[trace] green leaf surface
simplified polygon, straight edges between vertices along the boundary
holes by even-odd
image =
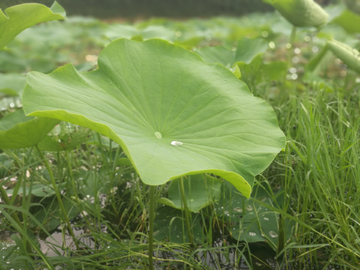
[[[10,174],[11,170],[12,166],[13,168],[13,162],[14,164],[13,158],[3,153],[1,154],[0,155],[0,179],[4,178],[8,175]]]
[[[44,227],[46,230],[50,232],[54,230],[59,227],[61,223],[60,216],[62,215],[58,202],[54,196],[54,199],[43,208],[42,208],[37,212],[34,215],[37,219]],[[71,220],[77,216],[80,212],[80,211],[77,205],[76,205],[68,199],[67,198],[63,198],[63,204],[69,219],[70,220]],[[31,220],[30,225],[32,227],[36,226],[36,222],[32,221]]]
[[[319,28],[326,24],[329,15],[316,3],[312,0],[263,0],[266,2],[274,6],[279,12],[285,18],[296,27],[300,27],[313,26]]]
[[[33,3],[18,5],[7,8],[4,14],[0,9],[0,49],[1,49],[12,40],[21,32],[25,29],[39,23],[49,21],[56,20],[60,20],[64,19],[65,13],[62,7],[55,1],[53,5],[50,9],[44,5]]]
[[[31,190],[31,194],[36,196],[39,197],[43,197],[54,196],[55,194],[55,192],[53,188],[48,185],[42,184],[38,183],[40,184],[35,184],[33,185]],[[20,195],[24,193],[23,187],[20,187],[18,191],[18,195]],[[12,195],[13,193],[13,189],[9,189],[5,191],[7,194]],[[29,195],[29,187],[25,189],[26,195]],[[60,184],[62,185],[58,185],[59,188],[63,188],[64,184]]]
[[[45,136],[43,140],[39,143],[39,148],[44,151],[55,151],[55,152],[59,151],[72,150],[77,146],[85,142],[91,131],[83,127],[78,130],[74,132],[62,134],[56,135],[58,136]]]
[[[21,108],[20,110],[10,113],[0,120],[0,149],[21,148],[29,147],[37,145],[47,134],[59,121],[55,119],[46,118],[38,117],[31,117],[25,116],[24,112]]]
[[[252,95],[244,83],[240,82],[229,70],[219,65],[207,65],[197,55],[177,46],[161,40],[151,40],[140,42],[121,39],[111,43],[100,53],[98,61],[99,70],[87,73],[78,73],[72,65],[67,65],[48,75],[36,72],[30,72],[27,79],[28,83],[23,95],[25,112],[30,115],[51,117],[88,127],[109,137],[120,145],[146,185],[160,185],[182,176],[204,173],[212,173],[229,181],[246,196],[250,196],[254,176],[264,170],[283,147],[285,141],[283,133],[278,127],[276,117],[272,108],[264,101]]]
[[[184,184],[185,194],[188,209],[191,211],[196,213],[213,202],[219,199],[221,186],[221,180],[210,176],[204,175],[192,175],[183,180]],[[176,179],[171,182],[169,187],[168,194],[168,198],[160,198],[157,203],[162,203],[171,207],[178,209],[183,209],[182,204],[182,198],[179,184],[181,179]]]
[[[23,75],[15,73],[4,74],[0,73],[0,83],[1,81],[0,88],[0,93],[2,93],[6,95],[17,96],[21,96],[24,88],[26,84],[26,79]]]
[[[360,15],[356,14],[349,10],[344,10],[341,14],[341,15],[335,18],[332,22],[337,24],[344,28],[348,33],[360,33]]]
[[[275,212],[270,210],[253,200],[253,198],[247,199],[243,196],[228,183],[224,183],[222,193],[222,197],[219,203],[219,207],[216,208],[216,213],[219,219],[229,221],[232,225],[228,228],[232,236],[239,241],[245,241],[249,243],[260,242],[269,242],[274,249],[278,246],[279,236],[279,215]],[[274,202],[270,191],[259,185],[255,185],[253,195],[254,199],[258,200],[265,204],[273,206]],[[293,223],[288,222],[285,232],[285,241],[288,241],[291,237],[291,226]],[[279,196],[279,201],[280,205],[283,201],[283,197]]]
[[[238,41],[237,49],[235,51],[231,51],[222,46],[214,47],[207,47],[197,50],[196,52],[205,62],[210,63],[219,63],[226,67],[233,67],[235,63],[241,62],[245,64],[250,64],[256,56],[262,54],[266,51],[268,47],[268,43],[263,39],[251,39],[245,38]]]
[[[117,25],[110,25],[108,31],[104,34],[112,41],[119,38],[136,39],[145,40],[153,38],[158,38],[163,39],[169,41],[174,41],[176,37],[175,35],[175,31],[166,28],[162,26],[151,25],[143,29],[139,29],[133,26],[116,24]]]
[[[188,234],[185,219],[181,211],[177,209],[168,207],[169,206],[164,206],[157,209],[157,214],[154,221],[154,239],[161,241],[166,239],[170,242],[175,243],[189,243]],[[199,220],[199,214],[192,213],[191,216],[192,223],[191,226],[196,243],[197,242],[201,243],[202,237],[202,229]]]

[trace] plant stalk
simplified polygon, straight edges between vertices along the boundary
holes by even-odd
[[[185,190],[184,186],[183,177],[181,177],[180,180],[180,186],[181,196],[184,207],[185,217],[187,228],[188,233],[189,241],[191,245],[194,245],[194,239],[192,230],[190,220],[190,213],[188,208],[185,194]]]
[[[153,260],[153,231],[154,227],[155,211],[155,196],[156,186],[150,186],[150,196],[149,215],[149,269],[152,270],[154,269]]]

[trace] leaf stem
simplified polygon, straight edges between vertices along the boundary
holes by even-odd
[[[287,54],[287,58],[288,66],[291,67],[292,65],[292,57],[294,49],[296,36],[297,31],[297,27],[295,26],[293,26],[292,29],[290,36],[290,40],[289,41],[291,45],[291,46]]]
[[[153,262],[153,230],[154,226],[155,210],[155,196],[156,186],[150,186],[150,195],[149,216],[149,269],[152,270],[154,269]]]
[[[185,191],[183,177],[181,177],[180,180],[180,186],[181,196],[184,208],[186,224],[187,226],[188,235],[190,244],[193,245],[194,243],[193,235],[191,226],[190,221],[190,217],[189,219],[190,213],[187,204],[185,193]]]

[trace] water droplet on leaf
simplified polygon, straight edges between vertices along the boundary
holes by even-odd
[[[233,210],[237,212],[241,212],[239,213],[243,212],[243,209],[240,207],[235,207]]]
[[[155,132],[155,135],[158,139],[162,139],[162,134],[159,132]]]
[[[278,236],[278,234],[277,233],[273,231],[269,231],[269,235],[273,238],[279,237]]]
[[[184,144],[181,142],[177,141],[173,141],[172,140],[171,145],[176,146],[181,146]]]

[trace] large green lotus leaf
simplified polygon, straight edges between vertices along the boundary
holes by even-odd
[[[0,120],[0,149],[21,148],[29,147],[37,145],[47,134],[59,121],[55,119],[46,118],[38,117],[29,117],[25,115],[23,110],[21,108],[20,110],[10,113]]]
[[[15,73],[4,74],[0,73],[0,83],[1,81],[0,88],[0,93],[2,93],[6,95],[17,96],[21,96],[23,90],[26,84],[26,81],[25,76]]]
[[[65,12],[61,6],[55,1],[53,5],[50,9],[44,5],[33,3],[18,5],[7,8],[4,14],[0,9],[0,49],[1,49],[12,40],[21,32],[25,29],[39,23],[54,20],[60,20],[64,19]]]
[[[295,26],[300,27],[313,26],[318,28],[321,27],[327,23],[328,15],[319,5],[312,0],[262,0],[274,6],[279,12],[282,16]]]
[[[221,46],[213,47],[207,47],[197,50],[196,52],[205,62],[210,63],[219,63],[226,67],[233,67],[235,63],[241,62],[246,64],[250,64],[254,58],[258,55],[262,54],[266,51],[268,47],[268,43],[263,39],[251,39],[245,38],[238,41],[237,49],[235,51],[231,51]]]
[[[276,117],[273,110],[264,100],[254,97],[249,91],[246,85],[238,80],[231,72],[222,66],[205,64],[196,54],[162,40],[150,40],[143,42],[120,39],[109,44],[100,54],[98,60],[99,70],[87,73],[78,73],[72,65],[66,65],[47,75],[37,72],[30,72],[27,79],[28,84],[23,95],[25,112],[29,115],[55,118],[90,128],[111,138],[121,146],[145,184],[160,185],[182,176],[203,173],[212,173],[229,181],[246,196],[250,196],[254,176],[264,170],[283,147],[285,141],[283,133],[278,127]]]
[[[327,47],[340,59],[350,68],[358,72],[360,72],[360,54],[358,50],[354,49],[343,43],[335,40],[331,40],[327,42]]]
[[[221,180],[207,175],[198,175],[187,176],[187,179],[183,179],[184,185],[185,195],[187,203],[187,206],[189,210],[196,213],[213,202],[218,200],[220,195],[221,184]],[[158,202],[169,206],[178,209],[183,209],[182,198],[180,190],[180,179],[176,179],[171,182],[169,187],[168,194],[168,198],[160,198]]]

